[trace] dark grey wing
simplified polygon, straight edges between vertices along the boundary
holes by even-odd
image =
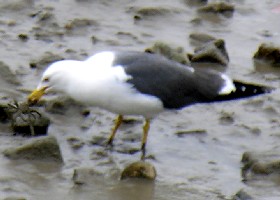
[[[165,108],[179,108],[199,102],[207,102],[216,97],[224,81],[217,73],[200,70],[194,73],[187,67],[158,55],[138,52],[124,52],[117,54],[114,64],[115,66],[120,65],[124,67],[126,73],[133,77],[129,81],[139,92],[157,97],[162,101]]]

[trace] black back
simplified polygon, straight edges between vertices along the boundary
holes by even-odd
[[[114,62],[114,66],[123,66],[127,74],[133,77],[133,78],[127,81],[132,84],[136,90],[142,93],[158,97],[162,101],[165,108],[180,108],[192,104],[200,102],[207,102],[217,97],[220,90],[224,83],[220,73],[218,72],[207,70],[196,70],[194,74],[188,67],[167,59],[159,55],[139,52],[122,52],[120,53],[116,53],[116,58]]]

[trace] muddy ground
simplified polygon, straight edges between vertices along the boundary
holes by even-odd
[[[44,199],[131,199],[155,199],[159,200],[176,199],[232,199],[235,194],[241,190],[242,199],[247,199],[245,193],[256,199],[279,199],[279,173],[274,173],[268,176],[252,174],[245,182],[241,176],[241,157],[244,152],[249,151],[263,154],[266,159],[278,159],[280,136],[279,126],[280,106],[280,95],[277,89],[270,94],[244,100],[193,106],[180,111],[163,113],[153,120],[148,141],[147,152],[153,158],[148,161],[155,166],[158,175],[154,183],[140,180],[119,180],[120,173],[125,166],[139,159],[141,153],[129,154],[130,150],[140,147],[142,119],[138,117],[130,117],[133,121],[122,126],[116,138],[114,149],[107,152],[103,146],[93,145],[97,135],[108,137],[115,115],[96,108],[81,108],[77,106],[67,108],[61,113],[47,113],[52,122],[48,134],[57,137],[63,155],[64,165],[25,161],[12,161],[0,154],[0,198],[13,197],[31,200]],[[197,6],[186,0],[149,1],[61,0],[46,1],[36,0],[16,0],[6,1],[2,0],[0,4],[0,60],[11,72],[1,70],[0,93],[2,99],[23,101],[31,90],[35,88],[43,69],[49,61],[62,59],[83,59],[100,50],[143,50],[158,41],[162,41],[174,46],[183,47],[186,52],[193,52],[193,47],[189,39],[189,33],[202,32],[225,40],[231,63],[223,70],[235,79],[262,84],[278,88],[280,70],[261,64],[255,65],[252,58],[259,45],[264,42],[270,42],[279,46],[280,32],[279,19],[280,15],[279,0],[265,0],[256,2],[255,0],[228,1],[236,7],[231,17],[221,14],[204,15],[197,12]],[[30,137],[14,136],[7,123],[0,126],[0,151],[23,144],[28,141]],[[97,172],[84,185],[76,186],[72,179],[74,169],[89,168]],[[179,136],[175,133],[193,130],[204,130]],[[80,148],[74,148],[70,138],[75,138],[80,144]],[[85,109],[90,109],[90,116],[84,117],[80,112]]]

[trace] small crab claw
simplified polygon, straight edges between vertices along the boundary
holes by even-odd
[[[35,89],[28,97],[28,103],[29,105],[33,105],[36,104],[45,93],[45,92],[48,87],[41,87],[43,88]]]

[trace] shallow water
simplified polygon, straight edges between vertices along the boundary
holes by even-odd
[[[121,153],[122,149],[140,146],[141,128],[141,118],[136,117],[137,121],[131,125],[124,125],[117,135],[114,150],[108,152],[108,156],[100,158],[96,156],[96,152],[105,151],[103,147],[91,145],[93,135],[104,134],[107,138],[115,115],[92,107],[90,116],[85,118],[77,114],[77,108],[70,108],[65,115],[49,114],[53,122],[48,133],[58,138],[65,164],[61,166],[45,163],[31,163],[23,161],[11,161],[0,155],[0,197],[4,198],[9,196],[24,197],[28,199],[110,199],[223,199],[229,199],[241,188],[256,199],[279,199],[279,181],[264,178],[244,183],[240,175],[241,157],[244,151],[253,151],[271,153],[279,152],[279,91],[275,89],[274,93],[244,100],[192,106],[177,112],[165,112],[153,120],[148,141],[147,153],[154,156],[156,160],[149,160],[156,168],[158,176],[154,183],[142,181],[119,181],[120,171],[127,165],[139,159],[139,153],[133,155]],[[141,51],[160,40],[176,46],[182,46],[188,52],[194,52],[188,37],[192,32],[202,32],[224,39],[231,60],[226,72],[235,79],[278,87],[279,70],[259,65],[255,67],[252,58],[259,45],[264,42],[271,42],[279,46],[280,39],[279,12],[273,8],[280,6],[277,0],[256,1],[252,0],[232,1],[236,9],[232,17],[214,16],[202,16],[197,13],[195,6],[189,6],[183,0],[171,1],[127,1],[117,2],[81,0],[74,1],[34,1],[30,0],[14,1],[1,1],[0,8],[0,48],[1,61],[7,64],[16,75],[22,86],[15,86],[1,80],[1,97],[16,97],[22,101],[27,95],[24,91],[33,89],[36,85],[42,70],[30,69],[29,64],[32,60],[40,58],[48,51],[70,59],[83,59],[95,52],[106,49],[137,50]],[[76,187],[72,180],[73,170],[82,167],[93,168],[102,175],[96,175],[87,185]],[[0,126],[1,130],[0,150],[19,145],[30,139],[18,136],[14,137],[6,124]],[[139,20],[134,20],[138,8],[157,7],[165,11],[151,16],[146,16]],[[73,150],[66,139],[71,137],[79,137],[85,144],[80,150]],[[72,29],[63,28],[74,19],[90,19],[91,26],[78,24]],[[206,130],[204,134],[191,134],[179,137],[174,133],[188,130]],[[18,34],[28,34],[29,39],[25,42],[18,39]],[[46,12],[50,17],[44,20],[39,20]],[[132,135],[136,138],[136,142],[126,141]],[[229,121],[223,116],[233,116]]]

